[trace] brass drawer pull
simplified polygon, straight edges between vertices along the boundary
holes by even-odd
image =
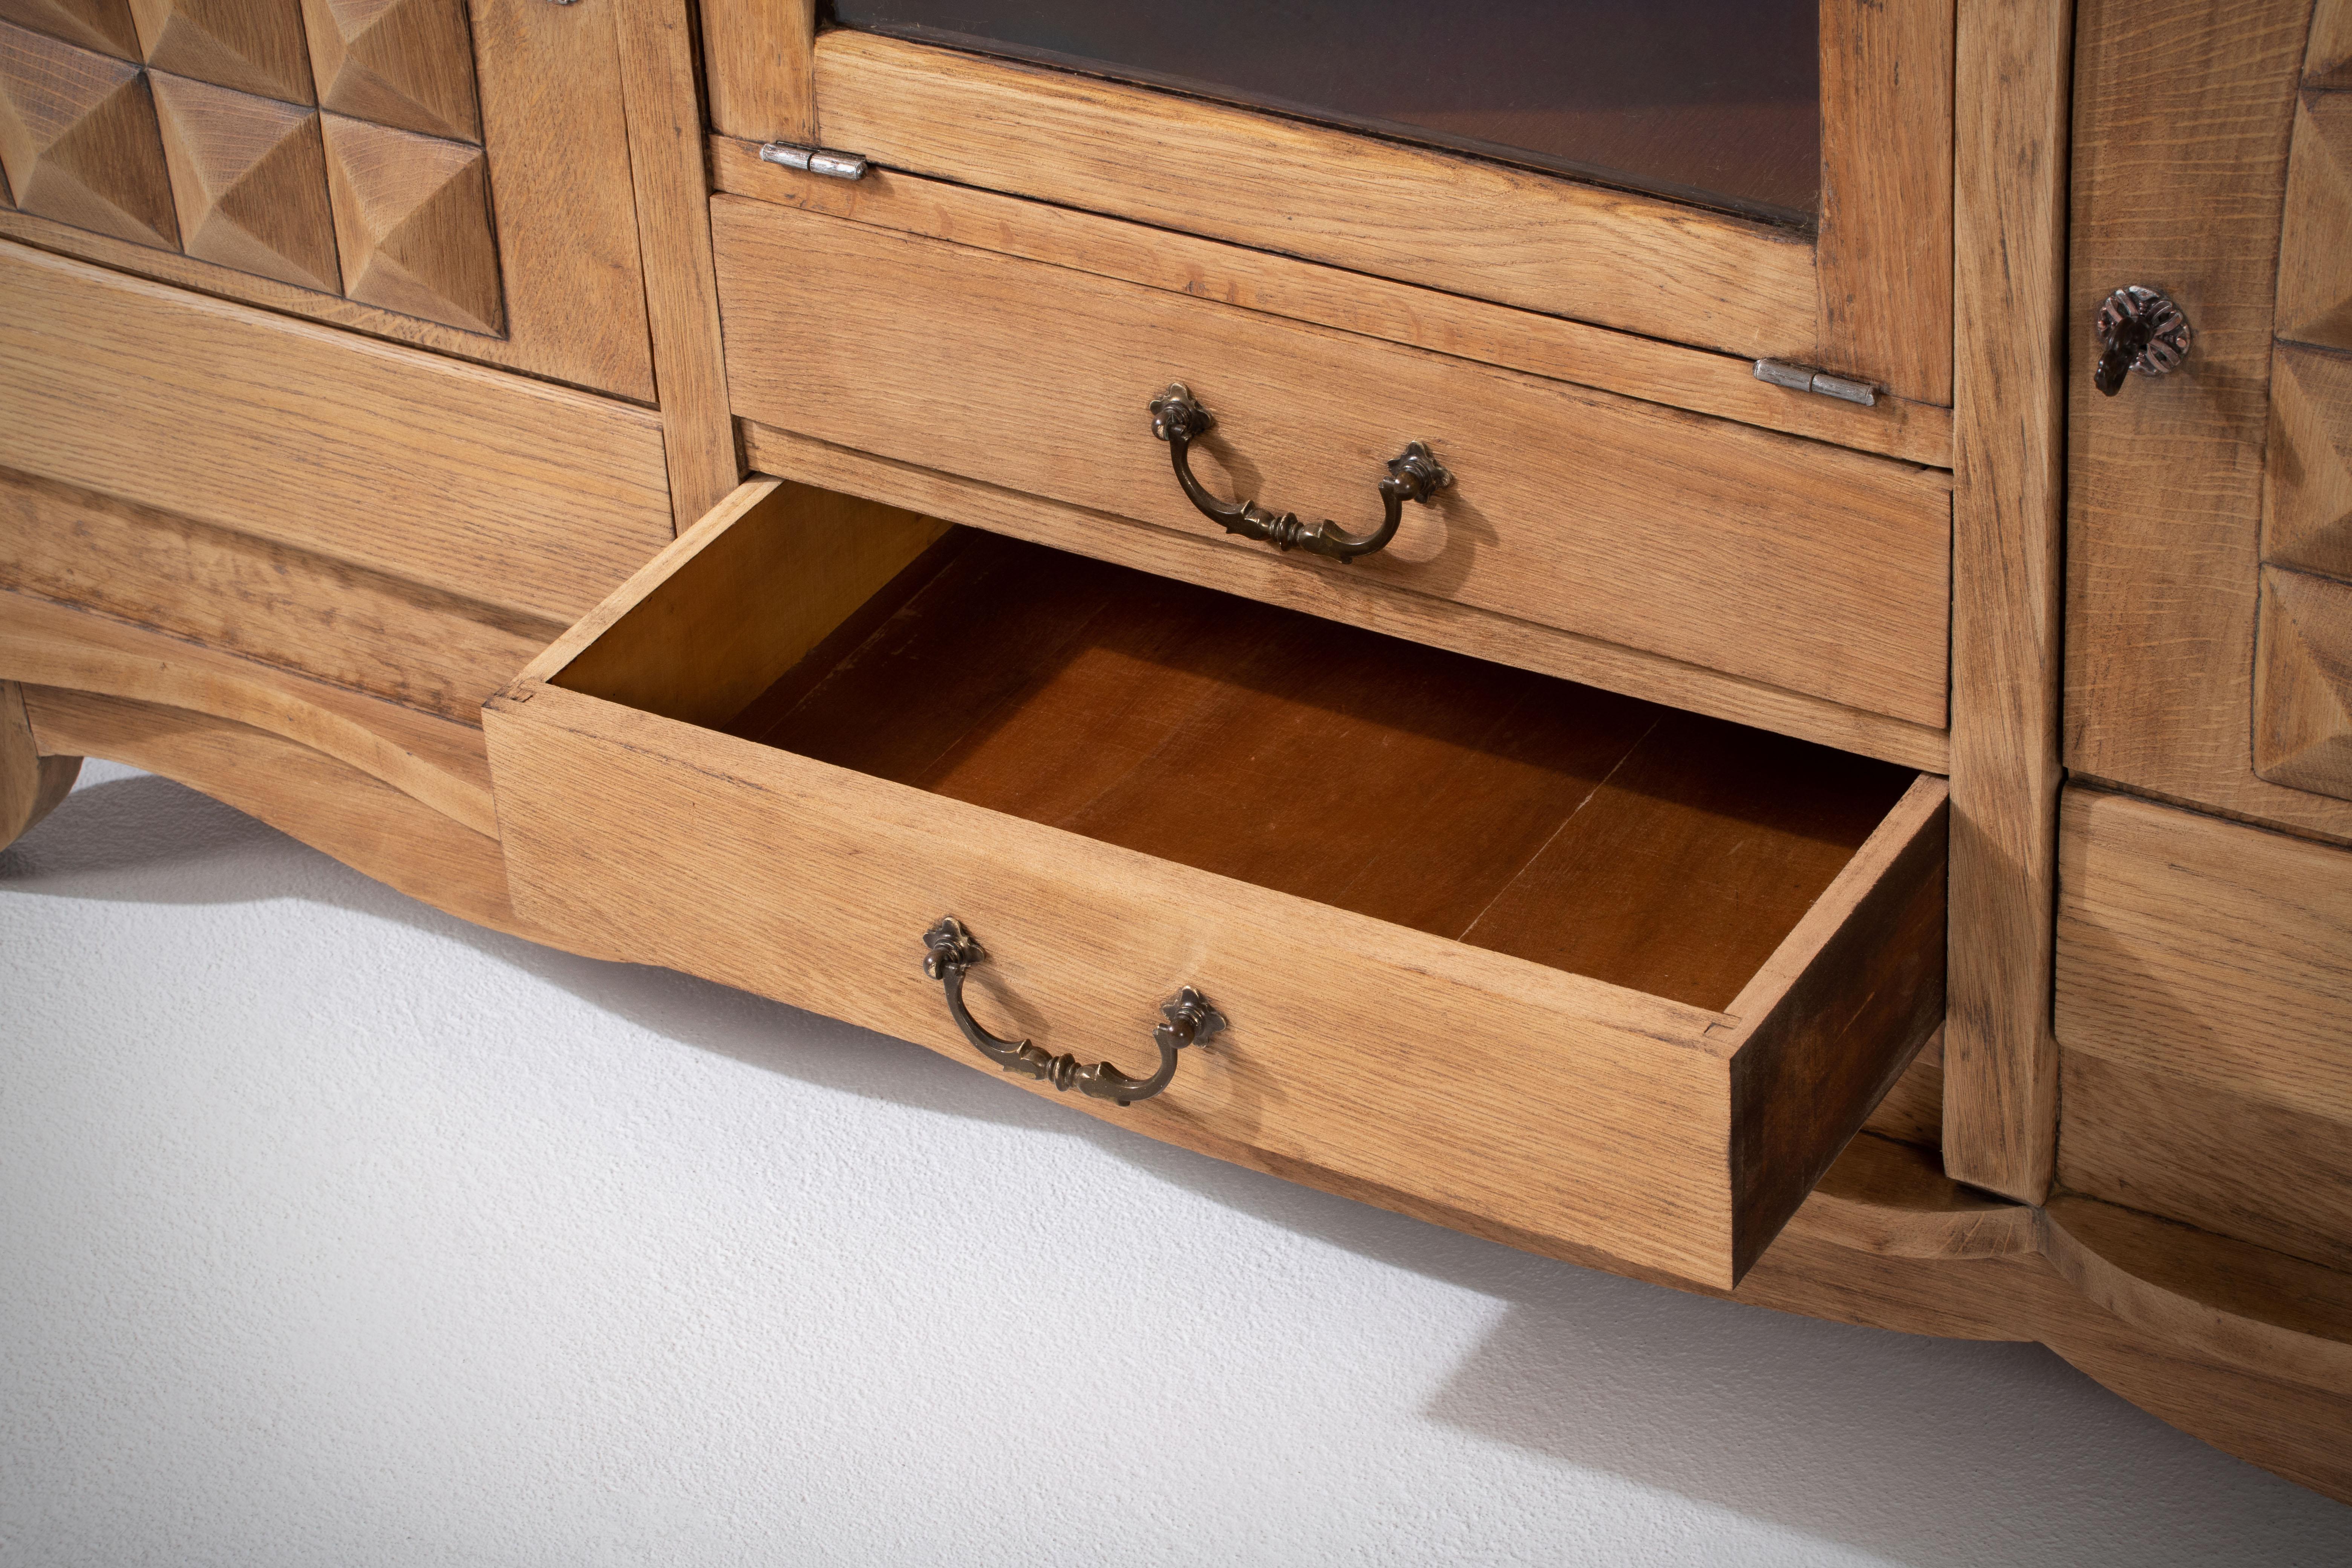
[[[1180,1049],[1209,1039],[1227,1026],[1227,1021],[1195,987],[1185,986],[1160,1008],[1167,1021],[1152,1031],[1161,1058],[1155,1073],[1144,1079],[1129,1079],[1108,1062],[1082,1064],[1072,1055],[1051,1056],[1027,1041],[998,1038],[978,1024],[961,1000],[965,971],[988,956],[960,921],[951,916],[943,918],[925,933],[924,974],[942,983],[950,1015],[970,1044],[1005,1070],[1052,1083],[1058,1091],[1076,1088],[1089,1097],[1112,1100],[1121,1106],[1159,1094],[1172,1079]]]
[[[1226,503],[1212,496],[1192,473],[1189,464],[1189,444],[1215,426],[1214,416],[1198,404],[1182,383],[1173,383],[1150,404],[1154,436],[1169,444],[1175,474],[1184,492],[1199,510],[1232,533],[1274,543],[1284,552],[1297,548],[1343,562],[1381,550],[1398,531],[1404,500],[1428,504],[1435,492],[1452,483],[1452,477],[1423,441],[1412,441],[1399,457],[1387,462],[1388,477],[1379,483],[1385,512],[1381,528],[1367,536],[1346,535],[1329,520],[1310,528],[1291,512],[1273,513],[1251,500]]]

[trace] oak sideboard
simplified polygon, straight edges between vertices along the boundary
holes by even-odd
[[[2352,1501],[2352,2],[2336,0],[1779,0],[1151,7],[1030,0],[0,0],[0,846],[38,821],[95,755],[184,781],[443,910],[579,953],[667,965],[904,1037],[1150,1136],[1530,1250],[1689,1290],[1929,1335],[2040,1341],[2127,1399],[2256,1464]]]

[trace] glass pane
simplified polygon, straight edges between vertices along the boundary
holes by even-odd
[[[1818,0],[835,0],[835,19],[842,25],[1087,70],[1526,163],[1788,223],[1811,224],[1819,200]]]

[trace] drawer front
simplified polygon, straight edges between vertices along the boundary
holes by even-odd
[[[1346,565],[1294,554],[1292,569],[1401,588],[1939,730],[1946,721],[1950,488],[1941,472],[1161,290],[741,199],[720,197],[713,214],[733,406],[741,418],[899,460],[1160,527],[1224,539],[1181,494],[1144,407],[1171,381],[1184,381],[1220,423],[1194,449],[1195,468],[1212,491],[1362,531],[1380,517],[1377,483],[1409,440],[1426,440],[1455,480],[1429,508],[1412,506],[1390,548]]]
[[[707,678],[730,626],[741,668],[780,668],[824,628],[792,629],[778,585],[798,582],[810,605],[855,577],[871,593],[887,563],[849,560],[877,531],[854,515],[805,549],[751,537],[756,510],[730,552],[724,530],[698,524],[484,709],[502,838],[518,914],[580,947],[679,968],[914,1040],[992,1072],[952,1023],[940,985],[922,974],[926,930],[952,914],[987,948],[965,994],[983,1027],[1141,1077],[1154,1067],[1158,1008],[1182,986],[1198,986],[1232,1022],[1211,1044],[1183,1052],[1168,1090],[1123,1109],[1072,1094],[1066,1103],[1173,1142],[1288,1173],[1316,1173],[1709,1286],[1728,1287],[1768,1243],[1942,1015],[1944,811],[1940,781],[1917,782],[1725,1013],[1671,1001],[1172,862],[705,728],[743,699]]]
[[[2062,813],[2056,1009],[2065,1112],[2059,1151],[2059,1177],[2067,1187],[2341,1268],[2352,1268],[2352,851],[2122,795],[2070,788]]]

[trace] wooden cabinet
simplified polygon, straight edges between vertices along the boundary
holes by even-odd
[[[612,0],[562,6],[541,0],[21,0],[0,7],[0,163],[7,174],[0,236],[224,297],[647,403],[655,394]]]
[[[1915,1331],[2040,1340],[2146,1407],[2299,1480],[2352,1496],[2352,1261],[2345,1252],[2347,508],[2341,107],[2352,12],[2330,0],[1838,0],[1727,9],[1778,40],[1740,105],[1711,87],[1655,104],[1678,149],[1563,97],[1506,100],[1470,50],[1447,98],[1408,92],[1427,53],[1321,88],[1210,45],[1276,36],[1315,7],[1159,7],[1149,48],[1116,33],[1148,7],[1066,6],[1060,42],[1008,36],[1003,7],[860,0],[823,28],[806,0],[0,0],[0,832],[37,819],[85,753],[180,777],[466,918],[595,955],[660,963],[877,1026],[1155,1136],[1520,1247],[1740,1300]],[[2123,284],[2168,290],[2197,331],[2179,373],[2091,392],[2091,312]],[[1550,84],[1622,55],[1620,110],[1672,88],[1678,56],[1619,32]],[[1349,561],[1298,548],[1320,519],[1360,534],[1393,507],[1396,531]],[[1168,440],[1171,383],[1214,417]],[[1356,6],[1409,29],[1436,11]]]

